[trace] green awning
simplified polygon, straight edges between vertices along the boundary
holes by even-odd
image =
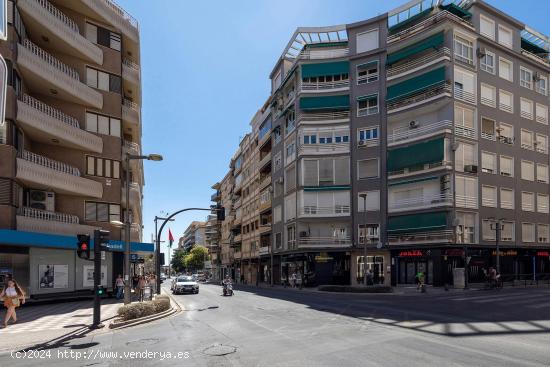
[[[426,232],[436,230],[445,229],[447,226],[447,213],[443,211],[441,212],[434,212],[391,217],[388,220],[388,227],[387,232],[390,233]]]
[[[332,62],[313,64],[305,64],[301,65],[302,71],[302,78],[311,77],[325,76],[345,74],[349,73],[349,61],[340,61],[338,62]]]
[[[541,57],[546,58],[548,57],[548,51],[541,47],[527,40],[522,38],[521,41],[521,48],[536,55],[541,55]]]
[[[342,41],[340,42],[329,42],[315,43],[311,43],[304,46],[304,48],[314,48],[331,47],[346,46],[348,43],[348,41]]]
[[[429,177],[425,177],[407,180],[400,181],[396,182],[388,183],[388,186],[396,186],[408,184],[421,182],[428,181],[436,180],[440,178],[439,176],[431,176]]]
[[[368,69],[378,64],[378,60],[374,60],[361,64],[357,65],[357,69],[361,70]]]
[[[433,86],[445,81],[445,66],[435,69],[421,75],[406,80],[402,82],[388,87],[386,98],[389,101],[400,98],[404,98],[414,93],[428,89]]]
[[[472,17],[472,14],[468,11],[460,7],[453,3],[450,3],[446,5],[440,5],[441,10],[446,10],[453,14],[458,16],[459,17],[464,19],[468,19]]]
[[[444,138],[442,137],[437,139],[408,146],[388,151],[387,164],[387,168],[389,172],[397,171],[405,168],[444,161]]]
[[[438,33],[422,40],[406,47],[402,49],[388,55],[387,58],[387,65],[391,65],[399,61],[406,59],[411,56],[419,53],[429,49],[436,48],[440,46],[444,43],[444,32],[442,31]]]
[[[417,22],[422,18],[423,18],[431,13],[434,7],[430,7],[425,10],[407,19],[388,28],[390,34],[395,33],[404,28],[405,28],[410,25]]]
[[[334,110],[349,109],[350,103],[349,99],[349,95],[338,95],[334,96],[305,97],[300,98],[300,108],[303,110],[324,110],[329,109]]]
[[[373,94],[369,95],[361,96],[357,97],[357,101],[372,100],[374,100],[378,98],[378,94]]]

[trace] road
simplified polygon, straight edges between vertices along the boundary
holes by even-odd
[[[41,366],[298,366],[530,366],[548,366],[550,355],[550,289],[505,289],[501,291],[487,291],[429,294],[386,294],[376,295],[334,294],[284,289],[237,289],[234,297],[222,297],[220,286],[202,285],[198,295],[179,295],[174,297],[185,311],[168,318],[144,325],[70,340],[65,345],[48,350],[51,354],[40,361]],[[22,359],[15,360],[9,354],[0,356],[0,365],[21,366],[36,366],[36,360]],[[87,352],[86,361],[82,356],[62,354]],[[142,353],[132,356],[120,354],[129,351]],[[163,352],[155,356],[150,352]],[[107,354],[116,351],[119,355]]]

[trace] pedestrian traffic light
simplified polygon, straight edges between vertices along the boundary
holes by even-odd
[[[87,260],[90,259],[90,236],[88,235],[77,235],[77,253],[78,257],[82,258]]]
[[[108,251],[109,249],[108,245],[109,243],[110,232],[105,230],[95,230],[94,233],[94,253],[98,254],[102,251]]]
[[[225,208],[220,204],[219,203],[216,207],[217,220],[220,221],[224,221],[225,219]]]
[[[98,286],[97,291],[97,295],[99,296],[103,296],[105,293],[105,288],[104,290],[103,286],[99,285],[101,286]]]

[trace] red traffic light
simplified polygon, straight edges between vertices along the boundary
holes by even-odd
[[[86,243],[82,243],[81,246],[81,250],[86,251],[88,249],[88,245]]]

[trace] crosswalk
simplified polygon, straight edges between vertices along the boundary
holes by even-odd
[[[63,329],[69,331],[91,324],[93,315],[92,301],[79,301],[74,302],[34,306],[23,306],[17,309],[17,324],[11,324],[6,328],[0,330],[0,335],[4,335],[24,333],[29,333],[45,331],[59,330]],[[115,316],[121,304],[107,301],[102,304],[101,313],[102,320]],[[4,315],[2,312],[0,315],[2,323]]]
[[[527,308],[531,308],[538,309],[546,307],[550,307],[550,289],[538,290],[527,289],[525,290],[501,291],[482,291],[466,294],[458,294],[452,293],[448,295],[438,296],[438,298],[453,301],[460,302],[462,301],[477,304],[487,304],[504,302],[508,305],[515,305]]]

